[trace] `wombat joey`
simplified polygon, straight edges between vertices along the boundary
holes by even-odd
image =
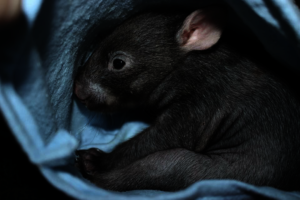
[[[144,110],[146,115],[154,115],[155,119],[149,127],[127,141],[120,144],[110,153],[105,153],[95,148],[77,151],[76,164],[83,176],[98,186],[109,190],[122,191],[141,189],[154,189],[168,191],[183,189],[200,180],[211,179],[233,179],[260,186],[270,186],[286,190],[300,189],[299,185],[300,153],[299,149],[300,135],[300,109],[298,101],[285,85],[260,63],[232,45],[233,41],[227,38],[223,27],[226,13],[220,8],[206,8],[189,13],[155,12],[145,12],[126,21],[101,41],[86,63],[78,71],[74,87],[75,95],[90,109],[105,113],[123,110],[127,111],[139,109]]]

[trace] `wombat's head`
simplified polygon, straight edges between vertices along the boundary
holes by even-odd
[[[221,24],[217,17],[219,9],[208,9],[206,10],[198,10],[188,15],[148,13],[137,16],[127,21],[117,28],[108,36],[100,42],[98,47],[83,67],[79,71],[75,83],[74,91],[77,96],[89,109],[103,111],[109,111],[122,108],[131,108],[145,103],[151,96],[166,77],[170,75],[180,61],[186,56],[187,52],[194,50],[203,50],[209,48],[217,42],[221,34]]]

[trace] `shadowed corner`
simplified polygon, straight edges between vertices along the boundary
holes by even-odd
[[[1,177],[2,182],[5,183],[2,187],[1,198],[6,199],[49,199],[60,198],[67,200],[74,199],[69,196],[53,187],[45,178],[40,172],[38,168],[29,161],[27,156],[21,148],[19,144],[14,137],[2,115],[0,109],[0,131],[2,136],[2,140],[5,141],[5,145],[1,145],[1,152],[5,152],[9,151],[9,153],[4,153],[2,156],[2,162],[1,166],[1,170],[4,172]]]

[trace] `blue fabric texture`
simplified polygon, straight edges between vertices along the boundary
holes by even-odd
[[[75,67],[79,65],[79,60],[82,48],[87,52],[91,52],[93,48],[92,37],[99,31],[106,31],[133,14],[151,6],[174,4],[198,7],[209,4],[224,3],[232,7],[236,14],[246,25],[250,27],[271,55],[289,67],[300,70],[300,12],[289,0],[244,0],[234,1],[228,0],[220,1],[190,0],[158,1],[127,0],[121,1],[114,0],[64,1],[54,0],[50,1],[34,0],[23,0],[23,8],[26,18],[26,30],[20,32],[16,42],[7,49],[2,50],[8,59],[0,59],[0,107],[13,133],[32,162],[37,165],[46,178],[57,188],[78,199],[154,199],[215,199],[244,199],[264,197],[274,199],[300,199],[300,192],[286,192],[268,187],[258,187],[237,181],[227,180],[218,180],[200,181],[184,190],[172,193],[159,191],[133,191],[121,193],[107,191],[97,187],[81,177],[72,166],[75,150],[96,147],[108,152],[116,145],[137,133],[148,125],[143,122],[132,120],[123,116],[108,118],[100,114],[89,111],[74,100],[72,92]]]

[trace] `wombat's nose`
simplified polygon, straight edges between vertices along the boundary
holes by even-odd
[[[75,93],[79,100],[84,101],[87,99],[88,99],[89,95],[88,91],[79,83],[77,82],[76,81],[74,89],[74,93]]]

